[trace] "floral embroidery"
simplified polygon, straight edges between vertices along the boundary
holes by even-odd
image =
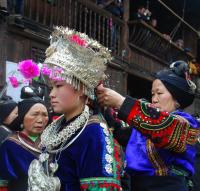
[[[155,169],[155,175],[160,176],[166,176],[168,172],[167,166],[166,166],[164,162],[160,157],[156,150],[155,146],[154,145],[149,138],[148,140],[147,138],[146,145],[148,157],[151,162],[151,163]]]
[[[124,156],[122,152],[122,150],[120,146],[114,139],[112,133],[107,126],[102,116],[101,117],[99,114],[97,124],[100,120],[100,126],[102,129],[102,139],[104,143],[102,163],[103,167],[103,173],[107,176],[105,177],[98,177],[84,178],[80,179],[81,189],[83,191],[120,191],[122,190],[121,186],[120,177],[123,172],[124,166]]]
[[[103,156],[103,160],[104,170],[106,174],[111,175],[113,174],[113,166],[112,168],[113,162],[113,152],[110,151],[113,151],[113,144],[112,144],[110,136],[111,136],[107,128],[107,125],[104,123],[100,123],[100,125],[102,128],[105,138],[104,151]]]
[[[120,185],[120,181],[117,180],[113,178],[109,177],[101,177],[95,178],[95,177],[93,178],[88,178],[82,179],[80,180],[81,186],[81,190],[84,191],[106,191],[104,190],[109,191],[121,191],[122,189]]]
[[[144,135],[148,138],[150,138],[156,147],[169,149],[176,152],[180,152],[180,153],[185,151],[186,147],[188,132],[190,128],[190,126],[188,122],[184,122],[184,123],[179,120],[177,116],[173,115],[169,115],[169,113],[167,112],[162,112],[155,108],[149,108],[150,104],[144,101],[141,101],[137,100],[134,105],[128,117],[128,123],[134,126]]]

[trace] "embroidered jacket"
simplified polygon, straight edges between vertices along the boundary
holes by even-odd
[[[61,191],[102,191],[106,190],[119,191],[121,190],[120,176],[122,171],[122,152],[121,148],[113,138],[112,134],[109,130],[106,124],[100,117],[96,115],[91,117],[86,127],[79,136],[70,146],[63,150],[62,150],[60,154],[54,155],[54,159],[58,159],[58,169],[55,174],[61,181]],[[66,144],[74,138],[80,132],[76,132],[70,140]]]
[[[197,136],[199,133],[199,125],[197,121],[190,115],[184,112],[178,111],[174,112],[170,114],[167,112],[162,112],[155,108],[151,107],[151,104],[141,100],[137,100],[129,97],[127,97],[121,108],[119,112],[119,117],[129,123],[130,126],[134,127],[126,151],[127,169],[131,174],[146,175],[169,175],[177,169],[183,170],[190,174],[194,174],[194,169],[193,164],[195,156],[195,150],[194,145],[197,140]]]
[[[31,139],[24,134],[19,132],[16,133],[8,137],[2,144],[0,148],[0,191],[7,190],[8,187],[10,191],[11,190],[20,191],[25,191],[27,190],[28,182],[27,184],[28,176],[28,170],[29,166],[33,159],[37,158],[40,152],[34,151],[38,147],[35,145],[37,145],[39,140],[34,143]],[[19,135],[21,138],[21,140],[34,149],[34,150],[32,150],[27,147],[19,140]]]

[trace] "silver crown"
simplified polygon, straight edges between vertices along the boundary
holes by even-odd
[[[60,74],[62,78],[66,80],[66,82],[72,85],[76,89],[80,89],[82,84],[84,93],[84,94],[88,96],[93,99],[94,97],[94,89],[101,81],[105,79],[105,75],[106,65],[111,59],[111,55],[109,50],[105,47],[100,44],[96,41],[88,37],[86,34],[75,31],[68,28],[60,27],[56,27],[52,34],[51,39],[50,45],[46,51],[46,56],[45,63],[50,67],[58,67],[64,70]]]

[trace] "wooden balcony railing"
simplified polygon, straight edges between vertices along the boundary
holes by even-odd
[[[162,62],[169,63],[173,62],[175,60],[180,59],[188,61],[186,60],[190,60],[195,57],[189,52],[179,47],[173,42],[165,38],[163,34],[162,34],[152,27],[145,22],[143,21],[132,21],[130,22],[129,23],[129,32],[130,34],[129,39],[129,43],[130,47],[134,48],[153,57],[158,60]]]
[[[83,32],[87,34],[92,38],[97,40],[105,46],[112,50],[116,56],[120,56],[122,48],[121,44],[123,35],[122,34],[122,29],[125,23],[120,19],[114,16],[110,13],[100,8],[94,3],[89,1],[81,0],[58,0],[50,1],[53,3],[48,3],[47,0],[25,0],[24,7],[24,17],[46,26],[50,29],[58,25],[67,26],[76,30]]]
[[[93,2],[89,0],[28,0],[24,0],[24,18],[33,21],[42,25],[46,27],[47,29],[52,30],[53,26],[67,26],[76,30],[83,32],[87,34],[94,39],[98,40],[102,44],[112,50],[114,56],[121,57],[124,50],[128,50],[128,45],[134,49],[136,49],[143,55],[150,55],[153,59],[166,64],[178,59],[190,60],[194,57],[191,52],[187,52],[179,47],[173,42],[168,40],[159,32],[146,23],[142,21],[130,21],[128,25],[122,20],[114,16],[109,12],[103,9],[98,6]],[[124,33],[128,31],[129,27],[129,38],[127,34]]]

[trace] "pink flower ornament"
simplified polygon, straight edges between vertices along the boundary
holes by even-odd
[[[82,47],[86,47],[86,42],[83,38],[82,40],[78,35],[72,35],[70,38],[71,42],[73,42],[77,44]]]
[[[15,76],[12,76],[8,77],[8,78],[11,84],[14,88],[17,88],[19,85],[19,83],[16,77]]]
[[[18,66],[18,70],[20,71],[24,78],[29,79],[31,79],[39,76],[40,74],[40,70],[37,64],[35,63],[31,60],[25,60],[21,62],[20,62]]]
[[[41,70],[42,74],[45,75],[50,76],[52,72],[53,71],[49,68],[48,67],[46,64],[44,64]]]
[[[51,69],[51,74],[49,76],[50,79],[57,81],[62,81],[65,79],[62,77],[62,73],[63,69],[59,67],[53,67],[52,71]]]

